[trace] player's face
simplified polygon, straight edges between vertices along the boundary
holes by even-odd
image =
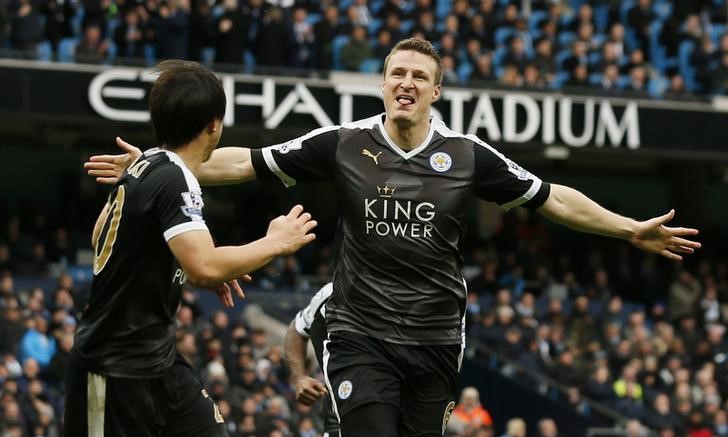
[[[429,117],[431,105],[439,98],[441,86],[435,84],[437,67],[436,61],[424,54],[414,51],[402,50],[396,52],[390,57],[384,77],[383,87],[383,94],[386,116],[399,126],[406,127],[421,124],[425,125]]]

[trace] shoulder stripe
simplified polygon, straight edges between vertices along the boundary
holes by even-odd
[[[348,129],[373,129],[379,122],[381,120],[382,114],[380,114],[364,119],[351,122],[343,123],[341,127]]]
[[[532,181],[532,185],[525,193],[509,202],[499,205],[502,209],[507,210],[525,203],[533,198],[539,191],[543,183],[541,179],[522,168],[497,150],[473,134],[464,135],[453,131],[446,127],[441,121],[436,127],[437,131],[442,135],[448,137],[459,137],[467,139],[471,141],[475,144],[487,150],[499,159],[505,163],[509,171],[520,178],[524,178]]]
[[[294,186],[297,182],[295,179],[283,171],[277,163],[272,151],[277,151],[281,153],[286,153],[292,150],[300,150],[303,146],[303,142],[315,136],[323,134],[335,130],[339,130],[342,126],[336,125],[318,128],[300,137],[290,140],[286,142],[265,147],[261,149],[264,160],[270,171],[276,175],[282,182],[286,188]]]

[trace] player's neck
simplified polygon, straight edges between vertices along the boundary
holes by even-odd
[[[206,148],[201,144],[197,144],[197,141],[193,141],[172,151],[180,157],[190,171],[197,177],[201,165],[203,161]]]
[[[413,150],[423,143],[429,132],[429,120],[427,119],[423,122],[415,125],[403,126],[397,124],[388,119],[383,123],[388,136],[393,140],[396,145],[406,152]]]

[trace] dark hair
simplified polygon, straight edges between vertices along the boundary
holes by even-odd
[[[221,82],[214,73],[202,65],[192,61],[169,60],[159,63],[155,69],[160,73],[151,90],[149,104],[152,123],[157,143],[173,150],[188,143],[200,134],[207,124],[215,120],[220,120],[224,117],[226,106],[226,98]]]
[[[384,61],[383,72],[384,76],[386,77],[388,63],[392,55],[398,51],[414,51],[426,55],[435,61],[436,65],[436,69],[434,81],[436,85],[441,84],[443,75],[441,63],[441,59],[435,48],[433,46],[429,41],[419,38],[408,38],[397,43],[392,49]]]

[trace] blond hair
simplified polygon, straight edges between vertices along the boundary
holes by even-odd
[[[439,85],[442,81],[443,74],[442,72],[441,59],[435,48],[433,46],[429,41],[419,38],[409,38],[401,41],[394,46],[384,61],[383,69],[383,73],[386,77],[387,68],[390,58],[398,51],[414,51],[425,55],[434,60],[436,64],[435,81],[435,85]]]

